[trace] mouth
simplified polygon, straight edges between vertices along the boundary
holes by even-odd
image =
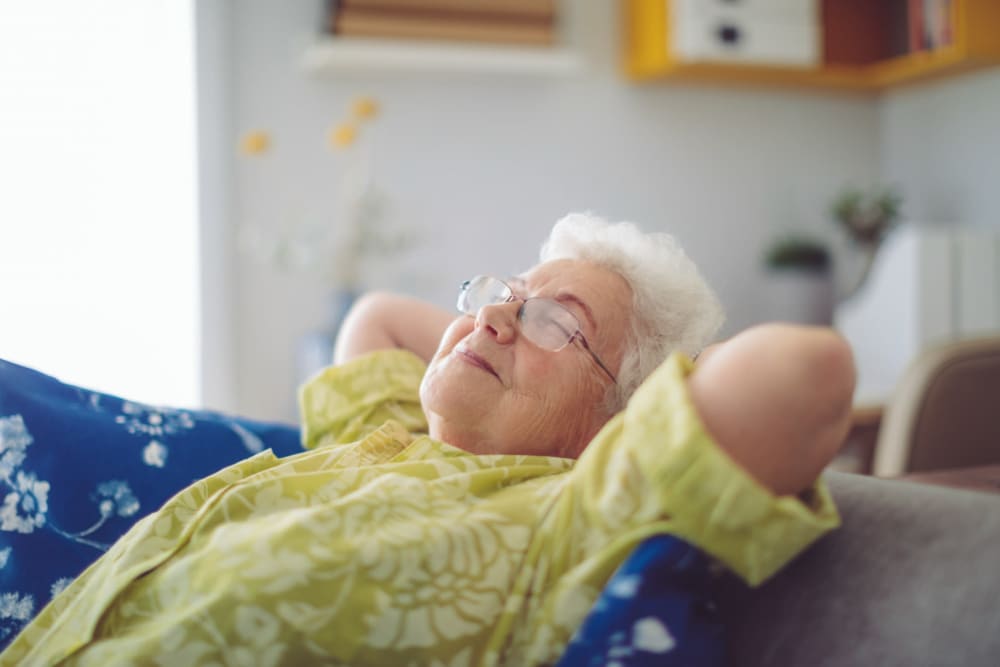
[[[499,376],[492,365],[479,355],[466,348],[459,348],[454,351],[463,361],[472,365],[480,368],[491,374],[499,380]]]

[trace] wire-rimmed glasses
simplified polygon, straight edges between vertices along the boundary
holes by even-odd
[[[578,318],[562,304],[552,299],[537,297],[522,299],[516,296],[510,286],[498,278],[480,275],[461,283],[457,306],[460,312],[475,316],[483,306],[506,303],[520,299],[522,303],[517,314],[522,332],[529,341],[541,348],[551,351],[560,351],[576,339],[601,369],[617,384],[615,376],[592,350],[581,330]]]

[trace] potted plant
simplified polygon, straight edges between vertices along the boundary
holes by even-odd
[[[790,321],[811,324],[829,325],[832,321],[833,309],[832,257],[826,242],[802,235],[788,235],[778,239],[765,250],[763,259],[767,270],[765,282],[768,297],[767,310],[768,319]]]
[[[854,294],[865,282],[872,268],[878,250],[886,235],[897,223],[901,212],[902,198],[892,187],[874,189],[867,192],[857,188],[847,188],[833,201],[830,211],[833,218],[845,232],[855,250],[861,254],[861,265],[854,273],[854,277],[839,297],[842,301]]]
[[[834,200],[831,210],[834,219],[839,222],[853,241],[861,245],[878,245],[886,234],[896,223],[900,214],[902,198],[893,188],[876,189],[868,193],[855,188],[847,188]]]
[[[826,273],[830,270],[831,260],[830,251],[823,242],[805,236],[787,236],[778,240],[768,248],[765,254],[765,263],[768,268],[775,271],[792,270],[822,273]]]

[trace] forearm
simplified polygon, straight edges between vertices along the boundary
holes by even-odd
[[[761,482],[779,494],[796,494],[812,482],[838,451],[849,425],[855,375],[852,355],[845,341],[830,328],[772,324],[752,328],[723,343],[699,361],[689,383],[693,400],[707,427],[721,447],[737,462]]]
[[[413,298],[385,292],[372,292],[361,297],[350,310],[341,327],[335,346],[334,361],[338,365],[368,352],[380,349],[405,349],[414,353],[426,362],[430,360],[436,350],[444,331],[455,315],[429,303]]]

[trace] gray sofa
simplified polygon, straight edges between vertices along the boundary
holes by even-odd
[[[1000,495],[842,473],[829,472],[826,477],[843,516],[843,526],[820,541],[762,587],[751,591],[735,585],[724,589],[722,607],[730,625],[731,664],[743,666],[883,666],[952,665],[994,667],[1000,664]]]

